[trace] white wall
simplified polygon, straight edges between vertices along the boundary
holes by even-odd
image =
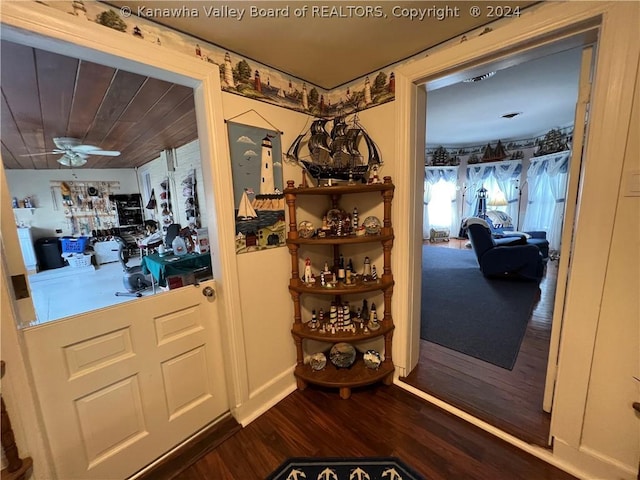
[[[236,320],[241,322],[245,341],[248,387],[247,397],[236,413],[238,421],[245,424],[295,388],[295,381],[292,371],[296,361],[295,347],[290,332],[293,320],[293,304],[288,288],[291,271],[291,258],[287,247],[275,248],[236,255],[240,285],[242,318]],[[224,117],[243,124],[270,129],[276,128],[282,130],[281,145],[284,154],[293,141],[308,126],[309,116],[236,95],[223,93]],[[293,180],[298,184],[301,180],[301,171],[299,167],[283,161],[283,181]],[[235,231],[219,233],[235,237]],[[234,211],[234,205],[229,203],[228,208]]]
[[[52,236],[68,236],[73,234],[65,216],[59,188],[55,188],[56,202],[55,206],[52,194],[51,181],[120,181],[120,188],[113,193],[122,194],[139,193],[138,185],[134,169],[89,169],[78,168],[71,170],[64,169],[54,170],[6,170],[6,175],[11,197],[23,198],[27,196],[31,196],[36,207],[32,215],[28,212],[18,212],[19,220],[31,223],[33,239]],[[56,229],[61,229],[62,233],[56,235]]]

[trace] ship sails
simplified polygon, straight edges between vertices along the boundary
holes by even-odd
[[[382,164],[379,152],[374,142],[361,125],[354,119],[353,124],[349,125],[345,120],[344,116],[337,116],[333,121],[333,125],[330,132],[325,129],[329,119],[317,119],[312,122],[308,132],[298,135],[287,152],[286,157],[304,167],[314,179],[363,180],[370,167]],[[366,157],[360,152],[359,145],[363,138],[367,153]],[[302,146],[306,142],[309,153],[307,157],[302,155]]]
[[[257,218],[258,216],[249,199],[247,193],[246,188],[243,192],[238,208],[237,219],[240,220],[247,220]]]

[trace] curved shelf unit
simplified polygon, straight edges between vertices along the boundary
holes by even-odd
[[[331,362],[327,362],[327,366],[323,370],[317,371],[313,370],[309,365],[297,365],[294,371],[296,378],[305,382],[322,386],[327,387],[339,388],[341,398],[348,399],[351,393],[351,388],[365,386],[382,381],[386,384],[391,384],[392,379],[394,370],[393,364],[389,361],[385,360],[377,370],[370,369],[365,366],[361,356],[358,356],[354,364],[348,368],[337,368]]]
[[[329,186],[321,186],[317,187],[313,186],[305,187],[292,187],[288,181],[288,187],[284,189],[284,194],[307,195],[321,195],[325,196],[330,195],[338,195],[360,193],[381,192],[383,191],[394,190],[395,186],[390,181],[386,182],[373,184],[360,184],[348,185],[348,184]]]
[[[352,286],[338,285],[334,287],[321,287],[317,279],[315,285],[310,286],[300,281],[299,285],[290,285],[289,288],[295,292],[320,295],[342,295],[364,293],[375,291],[383,291],[394,285],[393,280],[380,281],[376,282],[368,282]]]
[[[304,245],[330,245],[353,244],[357,244],[381,242],[392,240],[394,239],[394,234],[387,234],[385,235],[373,235],[357,236],[353,235],[342,237],[329,237],[319,238],[315,237],[311,238],[294,238],[285,240],[287,244]]]
[[[292,334],[307,339],[319,341],[335,343],[344,342],[358,342],[375,338],[388,334],[395,328],[394,325],[382,325],[379,330],[365,333],[336,332],[335,334],[325,333],[321,333],[318,331],[312,331],[303,324],[295,324],[292,330]]]
[[[291,332],[296,345],[297,363],[294,372],[298,389],[303,390],[310,384],[338,388],[342,399],[350,398],[352,388],[382,382],[388,385],[393,382],[392,340],[394,325],[391,313],[391,300],[394,283],[391,267],[391,253],[394,237],[391,219],[391,204],[395,188],[390,177],[385,177],[383,183],[350,185],[346,184],[321,187],[293,187],[294,182],[289,181],[284,191],[289,213],[289,229],[286,242],[291,258],[291,276],[289,288],[294,306],[294,320]],[[328,208],[338,208],[342,195],[376,193],[381,194],[384,212],[380,235],[356,235],[301,238],[297,229],[296,204],[298,195],[312,195],[323,196],[328,199]],[[383,254],[383,264],[382,275],[376,280],[364,281],[359,275],[355,285],[345,285],[342,281],[331,287],[321,286],[318,277],[313,284],[305,284],[300,277],[301,250],[310,246],[328,246],[333,254],[334,274],[339,266],[340,248],[345,245],[373,244],[378,243]],[[301,295],[333,296],[336,304],[340,305],[343,297],[382,291],[385,306],[377,311],[383,315],[378,321],[380,328],[366,332],[360,328],[355,332],[340,330],[340,318],[331,326],[335,333],[318,330],[312,331],[302,319]],[[385,359],[376,370],[365,366],[361,353],[357,354],[355,363],[350,368],[338,368],[329,361],[322,370],[315,370],[303,361],[305,356],[303,340],[311,340],[335,344],[340,342],[355,343],[378,338],[383,340],[384,352],[380,352]],[[368,324],[370,319],[364,319]]]

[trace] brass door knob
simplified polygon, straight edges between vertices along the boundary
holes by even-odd
[[[215,296],[215,292],[213,288],[209,286],[207,286],[202,290],[202,294],[207,297],[211,298]]]

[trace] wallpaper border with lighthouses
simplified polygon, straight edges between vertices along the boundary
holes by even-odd
[[[229,121],[227,123],[233,180],[236,253],[246,253],[284,246],[286,238],[285,203],[283,191],[282,158],[281,138],[279,132]]]

